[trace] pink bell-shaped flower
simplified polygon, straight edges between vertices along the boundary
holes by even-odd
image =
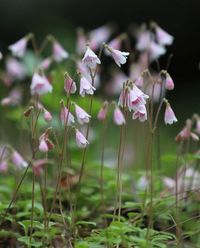
[[[114,110],[113,116],[113,120],[115,124],[120,126],[121,125],[125,124],[126,122],[124,116],[119,107],[116,106]]]
[[[52,86],[49,82],[47,78],[43,75],[39,75],[38,73],[34,73],[31,84],[30,89],[31,87],[31,94],[34,95],[36,94],[41,95],[46,94],[50,92],[52,92]]]
[[[78,123],[80,124],[89,123],[91,116],[83,109],[77,105],[75,103],[75,111]]]
[[[11,52],[13,56],[15,56],[19,58],[22,58],[24,55],[26,51],[28,39],[30,38],[30,34],[29,36],[26,36],[22,38],[13,44],[8,47],[8,48]]]
[[[167,101],[166,105],[165,114],[164,118],[165,124],[169,124],[170,125],[178,121],[174,113],[174,112],[171,107],[169,103]]]
[[[82,61],[87,67],[92,68],[94,68],[98,65],[96,64],[101,64],[101,62],[97,55],[91,50],[89,46],[87,46],[87,49],[83,58]]]
[[[82,97],[84,97],[86,93],[87,94],[93,95],[95,90],[96,90],[95,87],[91,86],[93,85],[91,84],[90,83],[86,78],[82,76],[80,82],[80,90],[79,92]]]
[[[76,142],[78,147],[81,148],[85,148],[89,143],[83,134],[77,129],[75,130],[76,136]]]
[[[69,56],[68,52],[64,49],[58,41],[53,41],[53,57],[56,62],[61,62],[63,60],[68,58]]]

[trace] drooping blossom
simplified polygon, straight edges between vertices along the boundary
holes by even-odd
[[[22,38],[13,44],[8,47],[8,48],[12,53],[12,55],[17,57],[22,58],[24,55],[26,51],[27,45],[27,43],[30,37],[30,35],[26,36]]]
[[[104,121],[106,119],[108,111],[108,108],[109,106],[107,101],[105,101],[100,109],[98,113],[97,118],[99,121]]]
[[[169,103],[167,101],[166,106],[164,120],[166,125],[168,124],[170,125],[178,121],[174,113],[174,112],[171,107]]]
[[[77,120],[79,124],[89,123],[91,116],[83,109],[77,105],[75,103],[75,111]]]
[[[128,108],[130,110],[128,111],[133,111],[132,119],[136,119],[138,118],[141,122],[147,120],[147,113],[145,103],[146,105],[146,101],[149,97],[149,96],[145,94],[133,83],[129,80],[128,80],[125,85],[125,90],[123,89],[120,95],[118,104],[122,107]]]
[[[24,168],[28,166],[28,164],[24,159],[17,151],[13,151],[11,157],[12,163],[19,169]]]
[[[152,40],[152,35],[150,31],[146,30],[140,30],[142,31],[138,32],[137,37],[136,49],[140,51],[148,50],[149,47]]]
[[[44,110],[44,116],[43,114],[44,118],[44,119],[46,122],[50,122],[52,120],[52,116],[50,112],[45,109]]]
[[[109,38],[111,34],[111,27],[109,25],[105,25],[100,27],[99,27],[91,31],[90,30],[89,37],[90,47],[95,51],[101,46],[103,42],[107,42],[107,41]]]
[[[84,94],[88,94],[93,95],[95,90],[97,89],[91,84],[90,83],[85,77],[81,76],[80,85],[80,89],[79,94],[83,97],[86,95]]]
[[[171,35],[167,33],[167,32],[157,25],[156,26],[155,30],[156,34],[156,38],[159,44],[162,45],[171,45],[173,43],[174,37]]]
[[[199,138],[196,134],[191,131],[192,127],[192,122],[189,118],[187,121],[186,119],[186,123],[182,130],[181,130],[175,138],[175,141],[178,142],[188,140],[191,138],[195,141],[198,141],[199,139]]]
[[[15,106],[20,104],[22,100],[22,89],[18,87],[14,87],[16,88],[13,88],[10,92],[7,97],[3,98],[1,101],[1,105],[6,106]]]
[[[21,62],[14,58],[9,57],[6,61],[6,73],[9,74],[10,77],[14,80],[14,79],[18,79],[22,80],[25,76],[26,74],[24,66]]]
[[[158,44],[153,41],[150,43],[149,50],[149,56],[151,61],[153,61],[159,58],[160,56],[165,54],[166,52],[166,51],[165,47],[162,46]]]
[[[126,37],[126,34],[122,33],[124,34],[119,35],[110,41],[108,43],[108,47],[112,48],[113,49],[120,50],[123,39],[127,38]],[[106,49],[105,51],[106,55],[109,55],[109,51]]]
[[[52,58],[50,57],[45,58],[40,64],[39,67],[40,68],[44,70],[47,70],[50,66],[52,63]]]
[[[122,112],[119,107],[116,106],[114,110],[113,116],[113,120],[116,125],[122,125],[126,123],[124,116]]]
[[[77,129],[75,130],[76,140],[77,146],[80,148],[85,148],[89,143],[83,134]]]
[[[63,123],[68,125],[69,126],[73,124],[74,122],[75,124],[75,119],[74,117],[68,109],[63,105],[62,104],[61,109],[60,118]]]
[[[154,84],[150,83],[145,84],[145,91],[147,95],[149,95],[150,98],[155,102],[159,102],[161,97],[165,95],[166,88],[162,86],[162,81],[159,74],[155,73],[157,74],[152,74],[152,78],[154,82]]]
[[[68,58],[69,56],[68,52],[64,49],[58,41],[53,41],[53,48],[52,46],[53,52],[53,57],[56,62],[61,62],[63,60]]]
[[[146,108],[144,104],[141,105],[133,112],[132,119],[139,119],[139,121],[143,122],[147,120],[147,113]]]
[[[67,94],[73,94],[75,93],[77,89],[76,84],[71,77],[67,74],[65,74],[64,88]]]
[[[120,67],[121,67],[121,64],[125,64],[127,60],[127,58],[129,54],[129,52],[122,52],[118,50],[114,49],[113,49],[110,47],[106,46],[107,50],[111,53],[110,54],[113,58],[116,64]]]
[[[144,94],[134,83],[132,87],[129,91],[129,110],[138,111],[141,106],[146,104],[146,100],[150,97],[149,96],[145,94]],[[142,107],[142,112],[144,112],[143,108]]]
[[[2,60],[3,56],[3,55],[0,51],[0,60]]]
[[[82,60],[82,61],[87,67],[92,68],[94,68],[98,65],[96,64],[101,64],[101,62],[97,55],[91,50],[89,46],[88,45],[84,56]]]
[[[170,75],[168,74],[170,73],[166,73],[165,82],[165,86],[167,90],[173,90],[174,88],[174,83]]]
[[[41,139],[39,145],[39,151],[44,153],[48,152],[49,149],[47,144],[45,140],[46,139]]]
[[[39,75],[38,73],[34,73],[33,77],[32,78],[31,87],[30,85],[31,90],[31,94],[33,95],[37,94],[39,95],[48,94],[46,93],[52,92],[52,86],[48,80],[44,75]]]
[[[46,130],[39,138],[39,151],[43,153],[45,153],[54,148],[54,144],[53,143],[49,138],[49,132],[50,128]]]

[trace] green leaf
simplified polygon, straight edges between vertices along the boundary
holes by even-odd
[[[76,222],[76,225],[87,225],[85,226],[89,225],[96,226],[96,223],[95,222],[87,221],[80,221]]]

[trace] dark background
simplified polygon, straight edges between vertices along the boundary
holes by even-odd
[[[196,112],[200,107],[197,103],[199,98],[200,86],[200,74],[198,66],[200,59],[200,1],[196,0],[118,0],[26,0],[0,0],[0,49],[5,49],[7,45],[17,40],[30,31],[35,33],[37,38],[42,38],[49,33],[63,33],[70,29],[74,30],[75,27],[81,26],[88,30],[92,29],[109,22],[115,22],[121,31],[125,31],[131,23],[141,23],[153,20],[159,23],[159,25],[175,37],[175,41],[172,47],[169,49],[174,55],[170,68],[170,72],[175,80],[176,86],[176,97],[179,99],[183,97],[187,101],[186,94],[193,96],[193,106]]]

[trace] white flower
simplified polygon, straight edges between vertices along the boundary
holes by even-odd
[[[76,129],[75,133],[76,131],[76,142],[78,147],[81,148],[85,148],[89,143],[85,137],[80,131]]]
[[[168,124],[170,125],[178,121],[174,113],[174,112],[171,107],[169,103],[167,103],[166,106],[165,115],[164,120],[166,125]]]
[[[67,94],[73,94],[75,93],[77,89],[76,84],[73,80],[69,75],[64,76],[66,77],[64,83],[64,88]]]
[[[150,44],[149,48],[150,58],[151,61],[158,59],[160,56],[166,53],[166,49],[162,46],[152,41]]]
[[[50,112],[45,109],[44,112],[44,116],[43,114],[44,119],[46,122],[50,122],[52,120],[52,116]]]
[[[20,80],[24,78],[26,74],[24,65],[19,61],[16,59],[12,57],[9,57],[6,61],[6,70],[9,75],[13,78],[20,79]]]
[[[56,41],[54,41],[53,44],[53,57],[56,62],[61,62],[63,60],[68,58],[69,56],[68,52],[61,46],[61,44]]]
[[[75,105],[75,111],[78,123],[80,124],[89,123],[91,116],[83,109],[77,105]]]
[[[97,56],[90,48],[91,47],[87,47],[87,49],[83,58],[82,61],[84,64],[91,68],[95,68],[97,64],[101,64],[100,60]]]
[[[86,78],[82,76],[80,82],[80,92],[79,92],[82,97],[84,97],[86,93],[87,94],[93,95],[95,90],[96,90],[95,87],[94,88]]]
[[[41,139],[39,145],[39,150],[40,152],[44,152],[44,153],[48,152],[49,149],[47,144],[45,140],[46,139]]]
[[[52,62],[52,58],[48,57],[44,59],[41,63],[39,67],[43,69],[44,70],[48,69],[50,66]]]
[[[146,30],[144,31],[140,31],[137,37],[136,49],[140,51],[147,50],[151,42],[151,38],[152,36],[151,32],[150,32]]]
[[[67,123],[68,126],[73,125],[71,124],[75,123],[75,119],[74,117],[65,106],[62,106],[61,112],[60,114],[60,118],[63,123]]]
[[[139,110],[136,110],[133,114],[132,119],[137,119],[138,117],[139,121],[144,122],[146,119],[147,121],[147,113],[145,105],[140,105],[138,109]]]
[[[31,84],[31,93],[32,95],[36,94],[41,95],[46,94],[50,92],[52,92],[52,86],[49,82],[47,78],[43,75],[39,75],[38,73],[34,73]]]
[[[169,34],[161,28],[158,25],[156,28],[156,36],[157,40],[160,45],[171,45],[173,42],[174,38],[173,36]]]
[[[17,57],[22,58],[24,55],[26,51],[28,39],[27,37],[24,37],[22,38],[15,43],[9,46],[8,48],[12,53],[12,55]]]
[[[165,86],[167,90],[173,90],[174,88],[174,84],[173,80],[169,74],[168,72],[166,75],[165,82]]]
[[[127,56],[129,55],[129,52],[122,52],[118,50],[110,48],[109,46],[108,48],[107,48],[114,60],[116,64],[120,67],[121,67],[121,64],[125,64],[127,60]]]
[[[128,97],[129,103],[128,102],[129,108],[129,110],[134,110],[134,111],[138,110],[141,105],[145,105],[146,103],[146,99],[150,98],[149,97],[149,96],[145,94],[135,85],[132,86],[134,87],[130,90],[129,95],[129,99]]]
[[[126,123],[124,116],[119,107],[115,107],[114,113],[113,116],[113,120],[116,125],[122,125]]]
[[[23,167],[27,167],[28,165],[28,164],[23,158],[17,151],[13,151],[11,158],[12,161],[14,165],[16,165],[19,169]]]

